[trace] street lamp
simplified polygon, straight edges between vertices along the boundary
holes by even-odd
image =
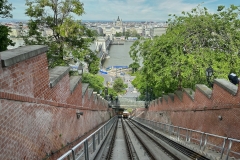
[[[78,70],[81,70],[81,75],[83,75],[83,66],[84,66],[82,62],[80,62]]]
[[[118,96],[115,97],[116,105],[117,107],[118,101]]]
[[[105,92],[105,99],[108,100],[108,88],[106,86],[104,90]]]
[[[212,67],[210,65],[210,67],[206,69],[206,74],[207,82],[208,82],[210,87],[213,87],[213,84],[210,80],[213,74],[213,72],[214,72]]]

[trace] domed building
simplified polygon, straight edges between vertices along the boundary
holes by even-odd
[[[119,15],[117,19],[113,24],[113,26],[111,26],[105,27],[105,35],[110,37],[110,39],[114,39],[113,38],[116,33],[123,33],[124,31],[123,23],[121,19],[120,21]]]

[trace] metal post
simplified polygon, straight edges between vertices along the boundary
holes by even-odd
[[[101,139],[103,139],[103,128],[101,128]]]
[[[104,125],[104,137],[106,134],[106,125]]]
[[[84,143],[84,148],[85,160],[89,160],[88,146],[88,141],[87,139]]]
[[[192,130],[190,130],[189,137],[188,136],[188,141],[191,142]]]
[[[221,160],[223,155],[226,142],[226,139],[224,139],[223,146],[222,145],[221,156],[220,158]]]
[[[100,143],[100,129],[98,132],[98,146]]]
[[[95,136],[95,135],[94,133],[92,137],[93,141],[93,153],[96,149]]]
[[[203,151],[204,151],[207,143],[208,135],[206,133],[205,141],[204,142]]]
[[[203,142],[203,139],[204,133],[202,133],[200,143],[200,150]]]
[[[230,140],[229,145],[226,156],[226,160],[228,160],[229,153],[231,149],[232,145],[232,140]]]
[[[188,139],[188,128],[186,131],[186,138],[185,140],[187,143]]]
[[[74,149],[73,151],[72,149],[72,154],[73,160],[76,160],[75,155]]]
[[[177,136],[178,142],[179,140],[179,136],[180,128],[178,126]]]

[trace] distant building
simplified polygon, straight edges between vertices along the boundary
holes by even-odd
[[[90,29],[97,32],[98,35],[101,36],[103,35],[103,29],[100,27],[95,26],[92,26],[88,28]]]
[[[157,27],[153,28],[153,36],[161,36],[161,35],[166,33],[167,28],[165,27]]]
[[[150,28],[146,28],[145,31],[145,36],[152,36],[153,35],[152,31],[154,31]]]
[[[125,30],[124,29],[122,20],[120,20],[119,15],[117,19],[113,24],[113,26],[105,26],[105,28],[103,28],[103,33],[106,34],[104,35],[108,37],[109,36],[112,41],[114,36],[116,33],[124,33]]]
[[[18,28],[14,27],[13,28],[12,26],[11,31],[9,34],[10,37],[16,37],[20,36],[20,33]]]

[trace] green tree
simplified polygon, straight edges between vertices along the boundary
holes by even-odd
[[[88,68],[89,72],[93,74],[97,74],[99,71],[99,66],[100,60],[97,56],[98,53],[95,53],[91,51],[90,53],[85,56],[84,61],[87,62],[88,66]]]
[[[60,0],[54,0],[56,1],[48,0],[27,0],[26,3],[27,7],[25,14],[31,18],[28,23],[29,31],[26,36],[23,36],[26,45],[31,45],[35,44],[48,45],[49,49],[47,55],[50,67],[53,67],[57,65],[67,65],[71,57],[82,59],[88,54],[92,52],[89,48],[90,43],[94,40],[94,32],[88,29],[83,25],[82,26],[81,21],[74,19],[74,16],[81,16],[84,12],[83,4],[78,0],[66,0],[68,1]],[[44,36],[43,37],[42,33],[46,27],[52,31],[52,35]]]
[[[9,32],[11,32],[11,28],[8,28],[10,27],[4,25],[0,25],[0,51],[8,50],[7,49],[7,48],[9,45],[14,46],[14,44],[12,40],[8,38],[9,36]],[[13,9],[12,4],[10,4],[9,5],[8,0],[1,0],[0,3],[0,18],[12,18],[12,16],[11,12],[14,8]]]
[[[95,92],[101,93],[99,92],[104,90],[104,84],[103,86],[104,78],[102,76],[96,75],[89,73],[84,73],[82,77],[82,83],[88,83],[90,88],[93,88]]]
[[[118,34],[118,31],[115,35],[115,37],[121,37],[123,35],[120,31]]]
[[[130,55],[137,63],[141,57],[143,61],[143,67],[133,82],[142,94],[146,91],[147,86],[153,88],[153,91],[156,96],[161,96],[163,91],[167,93],[183,88],[194,88],[196,83],[207,84],[205,73],[205,70],[211,65],[214,70],[214,78],[226,78],[230,71],[230,70],[234,70],[238,75],[240,72],[239,68],[240,64],[240,35],[239,26],[240,28],[239,11],[240,7],[238,6],[231,5],[230,8],[224,8],[224,6],[219,6],[218,10],[214,13],[208,12],[207,8],[199,6],[195,8],[190,12],[182,12],[181,16],[171,15],[171,17],[168,21],[168,28],[165,34],[159,37],[155,37],[152,39],[147,39],[143,41],[136,41],[131,47]]]
[[[123,80],[121,78],[117,78],[114,80],[113,89],[118,93],[122,93],[125,87]]]
[[[138,62],[134,62],[128,66],[130,67],[128,68],[132,68],[132,73],[136,72],[140,67],[139,63]]]
[[[126,39],[129,37],[130,37],[130,30],[128,29],[124,34]]]

